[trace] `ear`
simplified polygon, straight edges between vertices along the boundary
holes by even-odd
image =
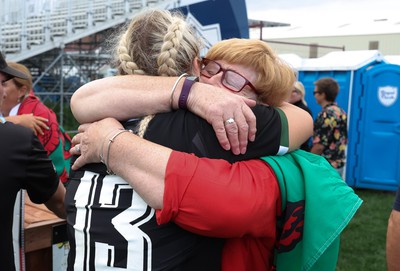
[[[200,69],[201,61],[197,56],[192,62],[192,69],[193,75],[199,77],[200,75]]]
[[[22,87],[18,89],[18,96],[22,102],[23,98],[24,97],[28,94],[29,94],[29,91],[26,86],[22,86]]]

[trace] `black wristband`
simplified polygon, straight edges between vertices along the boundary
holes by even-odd
[[[194,83],[199,81],[200,80],[196,77],[192,76],[190,77],[186,77],[181,91],[178,103],[179,108],[182,109],[187,109],[187,101],[191,88]]]

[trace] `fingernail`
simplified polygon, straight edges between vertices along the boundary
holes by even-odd
[[[46,129],[49,130],[51,128],[48,126],[46,126]]]
[[[252,141],[256,140],[255,139],[255,135],[254,135],[252,136],[251,136],[249,140]]]
[[[245,148],[244,146],[241,150],[241,154],[245,154],[247,150],[246,146]]]

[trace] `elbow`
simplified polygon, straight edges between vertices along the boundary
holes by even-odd
[[[67,216],[64,204],[60,204],[60,205],[56,207],[56,211],[55,209],[54,212],[59,218],[66,219]]]
[[[66,211],[64,201],[66,191],[65,188],[61,182],[58,183],[58,188],[48,201],[45,203],[46,207],[59,217],[65,219],[66,217]]]
[[[306,127],[308,136],[307,138],[312,136],[313,134],[313,128],[314,130],[313,123],[313,119],[311,115],[307,114],[306,117],[307,118],[306,121]]]
[[[45,204],[48,209],[52,211],[55,215],[59,217],[59,218],[66,219],[66,212],[64,204],[64,203],[63,199],[62,201],[54,202],[48,202]]]
[[[84,103],[82,97],[78,97],[80,96],[78,92],[75,92],[72,96],[70,102],[70,108],[73,115],[76,120],[80,123],[85,123],[85,119],[83,118],[84,114],[80,111],[81,105],[82,104]]]

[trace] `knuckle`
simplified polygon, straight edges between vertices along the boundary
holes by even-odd
[[[239,142],[236,138],[232,138],[230,141],[231,148],[234,149],[235,149],[239,148]]]
[[[233,135],[237,135],[239,132],[237,125],[230,125],[230,126],[226,128],[226,130],[229,134]]]
[[[245,122],[243,123],[241,123],[238,127],[241,132],[247,132],[249,129],[249,125]]]
[[[219,125],[217,126],[215,126],[214,129],[217,135],[218,134],[225,134],[225,128],[223,126]]]

